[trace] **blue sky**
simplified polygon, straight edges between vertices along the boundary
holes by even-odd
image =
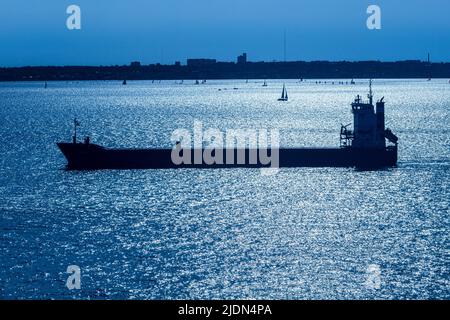
[[[450,61],[450,0],[259,0],[40,0],[0,0],[0,66],[49,65],[104,65],[127,64],[134,59],[146,64],[159,62],[170,63],[177,61],[185,62],[186,58],[210,57],[225,61],[234,61],[238,54],[247,52],[251,61],[262,61],[283,60],[283,31],[287,32],[287,60],[375,60],[391,61],[409,59],[425,59],[429,51],[433,61]],[[72,4],[80,5],[82,13],[82,30],[69,31],[66,27],[66,8]],[[371,4],[380,5],[382,12],[382,30],[369,31],[366,26],[366,9]]]

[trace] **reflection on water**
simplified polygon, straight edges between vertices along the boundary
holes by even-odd
[[[204,126],[223,129],[246,128],[280,129],[281,146],[338,146],[340,123],[351,123],[350,103],[355,95],[366,93],[366,85],[317,85],[313,82],[300,84],[286,80],[291,101],[281,104],[276,102],[283,82],[271,81],[266,89],[253,81],[209,81],[204,85],[140,82],[129,82],[127,87],[117,82],[50,83],[46,90],[40,83],[0,83],[0,90],[0,194],[0,269],[0,298],[115,298],[119,299],[262,298],[285,299],[314,298],[450,298],[449,290],[450,120],[450,88],[447,80],[427,82],[422,80],[377,80],[374,86],[377,99],[385,95],[387,124],[400,138],[399,167],[378,171],[357,171],[352,169],[316,168],[281,169],[276,176],[261,176],[259,169],[106,171],[70,172],[64,170],[65,160],[56,147],[55,142],[71,138],[71,118],[76,115],[82,123],[81,134],[90,135],[93,141],[111,147],[124,146],[128,147],[171,146],[170,135],[176,128],[192,128],[195,119],[201,120]],[[81,291],[70,291],[65,287],[67,266],[74,264],[81,267]],[[369,265],[380,266],[380,290],[367,285]]]

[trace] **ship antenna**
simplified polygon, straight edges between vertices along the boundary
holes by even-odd
[[[369,82],[369,92],[368,99],[369,97],[369,102],[372,106],[373,102],[373,98],[372,83],[372,79],[370,79]]]

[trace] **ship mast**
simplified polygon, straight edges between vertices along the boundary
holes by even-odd
[[[368,93],[369,103],[371,105],[373,105],[373,98],[372,83],[372,79],[370,79],[369,84],[369,95]]]

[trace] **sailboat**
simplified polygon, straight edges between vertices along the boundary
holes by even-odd
[[[122,86],[123,85],[127,85],[127,80],[123,80]]]
[[[279,101],[288,101],[288,95],[287,90],[285,85],[283,85],[282,95],[280,99],[277,100]]]

